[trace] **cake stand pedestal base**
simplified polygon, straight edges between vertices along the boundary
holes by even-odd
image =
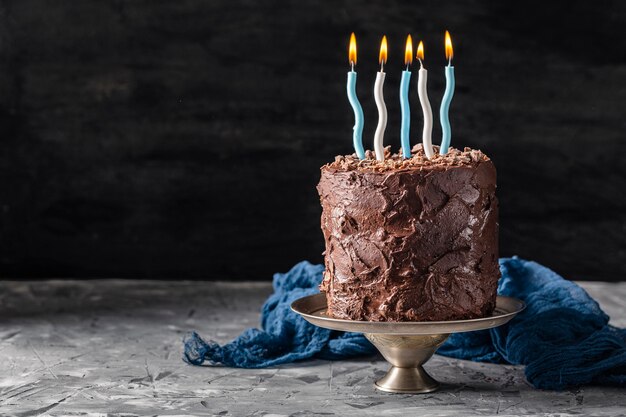
[[[439,389],[439,383],[434,379],[421,366],[430,359],[440,345],[448,338],[449,334],[411,336],[364,333],[365,337],[378,349],[383,356],[392,366],[384,377],[375,382],[375,387],[383,391],[398,393],[427,393]]]

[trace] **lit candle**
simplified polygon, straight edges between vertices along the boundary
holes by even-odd
[[[433,118],[432,111],[427,92],[427,70],[423,67],[424,53],[423,41],[420,41],[417,51],[417,59],[419,60],[420,66],[417,89],[419,98],[423,113],[424,123],[422,137],[423,148],[426,156],[429,159],[433,157],[434,153],[432,145],[432,130]]]
[[[354,112],[355,122],[353,129],[353,145],[356,153],[359,159],[365,159],[365,154],[362,141],[362,135],[364,120],[362,108],[356,94],[356,84],[357,74],[354,70],[357,60],[356,40],[354,32],[352,33],[350,38],[349,51],[349,63],[352,69],[348,72],[347,81],[347,95]]]
[[[405,158],[410,158],[411,156],[410,137],[409,139],[410,131],[410,110],[408,97],[411,74],[409,70],[409,66],[412,62],[413,49],[411,36],[410,33],[407,37],[405,51],[405,62],[406,68],[402,73],[399,96],[400,96],[401,112],[402,117],[401,122],[401,144],[403,156]]]
[[[374,89],[374,95],[375,101],[378,111],[378,122],[375,133],[374,140],[374,149],[377,161],[383,161],[384,159],[383,137],[387,122],[387,111],[383,94],[383,87],[385,78],[384,65],[387,59],[387,40],[386,36],[383,36],[380,49],[379,58],[379,62],[381,66],[381,70],[377,74]]]
[[[451,64],[451,61],[453,57],[453,51],[452,44],[449,32],[445,31],[445,53],[448,64],[445,69],[446,86],[440,109],[440,121],[442,128],[442,139],[440,147],[440,154],[443,155],[447,153],[450,145],[451,135],[451,129],[449,119],[449,111],[450,103],[453,97],[455,85],[454,68]]]

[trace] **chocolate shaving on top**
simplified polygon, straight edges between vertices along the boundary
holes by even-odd
[[[363,160],[359,160],[356,154],[336,156],[334,161],[324,166],[323,168],[339,171],[351,171],[356,170],[360,171],[379,172],[433,168],[437,166],[453,166],[474,165],[479,162],[485,162],[490,160],[486,155],[479,150],[476,150],[466,147],[462,150],[454,148],[450,148],[448,153],[444,155],[439,155],[439,146],[434,146],[435,155],[430,159],[427,158],[423,150],[422,144],[418,144],[413,147],[411,158],[403,158],[402,153],[396,153],[392,154],[390,146],[385,147],[385,157],[384,161],[377,161],[374,152],[370,150],[366,151],[366,158]]]

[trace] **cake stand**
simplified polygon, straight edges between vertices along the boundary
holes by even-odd
[[[522,301],[510,297],[498,296],[495,309],[491,316],[477,319],[429,322],[385,322],[359,321],[336,319],[327,315],[326,295],[320,293],[299,299],[292,303],[291,309],[309,322],[317,326],[333,330],[364,333],[365,337],[374,345],[391,365],[386,375],[375,383],[375,387],[383,391],[398,393],[428,393],[438,389],[439,383],[423,370],[423,365],[435,352],[451,333],[459,333],[492,328],[505,324],[526,307]]]

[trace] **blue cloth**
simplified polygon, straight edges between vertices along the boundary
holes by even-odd
[[[311,325],[290,309],[291,303],[299,298],[317,293],[324,269],[323,265],[313,265],[305,261],[297,264],[288,272],[275,274],[273,280],[274,292],[263,305],[261,315],[262,330],[252,328],[245,331],[235,340],[222,346],[210,341],[205,343],[194,331],[185,338],[184,358],[188,363],[199,365],[206,361],[213,363],[221,363],[227,366],[247,368],[263,368],[315,357],[332,360],[345,359],[363,355],[375,354],[376,350],[361,334],[332,331]]]
[[[590,383],[626,385],[626,330],[607,325],[609,318],[583,289],[537,263],[514,258],[500,259],[501,277],[498,293],[518,298],[526,302],[527,308],[507,325],[484,331],[455,334],[438,350],[439,354],[467,360],[524,365],[527,380],[537,388],[558,390]],[[334,360],[374,354],[376,350],[361,334],[336,332],[311,325],[290,310],[290,304],[298,298],[317,293],[324,266],[311,264],[305,261],[298,264],[285,274],[275,274],[273,282],[274,292],[263,306],[261,317],[262,330],[250,329],[228,344],[221,346],[213,342],[205,342],[195,331],[185,338],[184,360],[198,366],[206,361],[234,367],[255,368],[267,367],[310,358],[320,358]]]

